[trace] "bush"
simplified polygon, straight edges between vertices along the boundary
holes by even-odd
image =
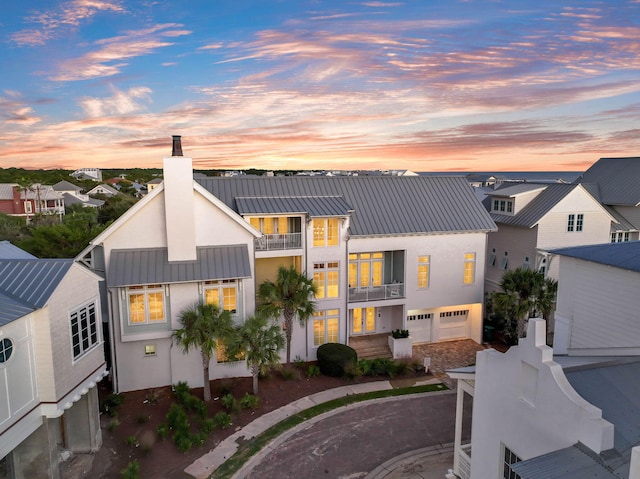
[[[177,404],[172,404],[166,416],[166,422],[169,427],[170,428],[176,431],[188,431],[190,427],[187,414],[181,406]]]
[[[396,329],[392,331],[392,337],[396,339],[404,338],[408,338],[409,336],[409,330],[401,329]]]
[[[334,377],[344,377],[346,364],[353,364],[357,363],[357,354],[354,349],[346,345],[338,343],[327,343],[320,346],[317,351],[318,367],[323,374]]]
[[[308,366],[307,372],[306,374],[308,378],[314,377],[319,375],[320,374],[320,370],[318,366],[313,364],[312,364]]]
[[[282,378],[287,381],[292,380],[293,380],[297,375],[299,379],[299,372],[298,372],[293,369],[289,367],[284,367],[279,370],[279,371]]]
[[[232,423],[231,416],[227,413],[223,411],[220,411],[215,415],[213,419],[216,427],[220,427],[221,429],[225,429],[231,425]]]
[[[156,432],[159,438],[163,440],[169,435],[169,426],[166,424],[159,424],[156,429]]]
[[[182,381],[173,385],[173,390],[178,402],[182,403],[186,402],[187,399],[190,395],[190,390],[187,382]]]
[[[123,479],[139,479],[139,464],[137,460],[132,460],[134,461],[129,462],[126,468],[121,470],[120,474]]]
[[[214,431],[216,426],[215,421],[211,418],[207,418],[203,420],[201,427],[201,431],[206,434],[209,434]]]
[[[119,407],[120,407],[125,397],[120,394],[112,393],[107,396],[103,402],[102,407],[103,412],[107,413],[109,416],[113,417],[117,416]]]
[[[346,377],[351,380],[359,379],[363,375],[362,370],[358,362],[352,363],[354,362],[350,362],[346,364],[344,369]]]
[[[221,398],[221,402],[224,407],[228,410],[233,411],[237,411],[239,408],[238,402],[232,394],[226,394]]]
[[[244,393],[246,394],[241,398],[240,403],[240,407],[244,409],[255,409],[258,405],[259,401],[259,397],[248,393]]]

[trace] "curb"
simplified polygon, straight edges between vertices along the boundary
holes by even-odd
[[[406,465],[419,461],[423,461],[431,457],[442,454],[453,454],[454,450],[454,443],[447,443],[434,446],[432,446],[408,452],[387,461],[379,466],[364,477],[364,479],[383,479],[398,469]]]

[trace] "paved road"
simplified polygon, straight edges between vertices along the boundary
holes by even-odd
[[[454,437],[456,397],[455,392],[444,392],[378,401],[353,407],[312,424],[292,435],[262,459],[246,477],[253,479],[320,479],[352,479],[361,478],[381,464],[404,453],[429,446],[452,442]]]

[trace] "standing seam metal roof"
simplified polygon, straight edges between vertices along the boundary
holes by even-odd
[[[335,216],[347,216],[352,209],[344,200],[343,196],[333,196],[323,197],[316,196],[312,197],[235,197],[237,212],[243,215],[260,214],[307,213],[312,217]]]
[[[629,241],[631,242],[610,243],[562,248],[552,250],[551,253],[575,258],[620,268],[636,272],[640,272],[640,241]]]
[[[628,157],[626,158],[601,158],[585,172],[582,176],[575,180],[576,183],[593,183],[598,185],[600,200],[603,204],[616,205],[636,206],[640,204],[640,157]]]
[[[387,235],[475,231],[494,231],[496,226],[478,200],[464,177],[449,177],[445,176],[381,177],[368,176],[364,177],[261,177],[204,178],[196,180],[205,188],[238,213],[236,198],[251,197],[343,197],[346,204],[353,208],[350,224],[350,234],[356,236]]]

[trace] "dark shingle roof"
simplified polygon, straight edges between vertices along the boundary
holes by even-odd
[[[197,261],[174,262],[169,264],[167,248],[156,248],[121,250],[112,250],[108,276],[110,286],[118,286],[156,284],[242,278],[251,277],[248,249],[246,245],[233,245],[231,246],[203,247],[197,248]]]
[[[616,267],[631,271],[640,272],[640,241],[630,241],[632,242],[611,243],[571,247],[556,249],[551,251],[551,253],[575,258]]]
[[[599,194],[599,198],[602,203],[610,205],[618,205],[635,206],[640,205],[640,157],[629,157],[625,158],[602,158],[593,165],[580,177],[576,181],[576,183],[592,183],[598,186]]]
[[[201,185],[238,213],[237,198],[259,197],[263,198],[292,197],[343,197],[345,204],[353,209],[350,224],[350,233],[354,236],[389,235],[496,230],[495,225],[476,197],[464,177],[433,176],[387,177],[383,176],[349,177],[241,177],[223,178],[213,177],[196,179]]]

